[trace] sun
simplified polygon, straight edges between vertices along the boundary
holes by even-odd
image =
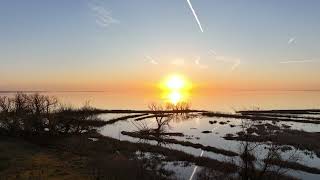
[[[191,84],[184,76],[176,74],[173,74],[173,75],[166,76],[168,77],[161,83],[162,95],[163,99],[167,102],[171,103],[175,105],[181,102],[187,101],[189,94],[190,94]]]
[[[174,75],[170,77],[169,78],[166,83],[166,85],[169,90],[173,90],[176,91],[181,89],[184,88],[185,84],[185,82],[182,77],[181,77],[177,75]]]

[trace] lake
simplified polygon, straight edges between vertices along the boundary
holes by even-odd
[[[190,103],[193,109],[197,109],[214,111],[233,112],[237,110],[266,109],[299,109],[320,108],[320,91],[230,91],[228,92],[221,92],[201,94],[191,94],[187,101]],[[144,93],[126,93],[104,92],[46,92],[45,94],[56,97],[65,104],[76,106],[76,107],[81,106],[88,100],[93,107],[105,109],[132,109],[136,110],[147,109],[148,105],[153,102],[164,102],[164,100],[160,94]],[[0,93],[0,96],[10,96],[14,93]]]

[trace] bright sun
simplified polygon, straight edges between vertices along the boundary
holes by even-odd
[[[172,76],[167,80],[167,81],[166,85],[168,89],[173,90],[179,90],[183,88],[185,84],[185,82],[180,76],[176,75]]]
[[[189,93],[190,88],[190,84],[183,76],[179,75],[172,75],[167,78],[166,79],[162,85],[164,95],[163,95],[166,101],[176,105],[177,103],[188,100],[187,99],[187,97]]]

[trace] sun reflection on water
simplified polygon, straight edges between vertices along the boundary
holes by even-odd
[[[182,96],[180,92],[176,91],[172,92],[168,94],[168,99],[170,102],[171,103],[175,105],[180,102],[182,101]]]

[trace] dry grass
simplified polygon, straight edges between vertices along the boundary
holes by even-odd
[[[44,148],[19,140],[6,137],[6,138],[1,137],[0,146],[0,167],[0,177],[6,179],[63,179],[67,180],[76,179],[86,179],[86,176],[84,176],[80,169],[73,167],[75,160],[76,160],[81,164],[83,163],[80,157],[70,154],[57,153],[48,149]],[[77,165],[79,168],[81,165]]]

